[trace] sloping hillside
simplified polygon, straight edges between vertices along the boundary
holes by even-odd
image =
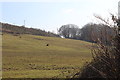
[[[91,59],[90,49],[91,43],[86,42],[78,40],[65,39],[54,37],[47,37],[39,36],[24,34],[20,36],[15,36],[11,34],[4,33],[2,38],[3,42],[2,49],[3,47],[3,77],[6,78],[10,77],[15,78],[51,78],[55,77],[60,78],[71,77],[74,73],[78,72],[83,65],[86,61],[90,61]],[[47,46],[45,45],[50,44]]]
[[[3,33],[4,32],[14,34],[30,34],[35,35],[46,36],[59,37],[58,35],[50,32],[48,32],[44,30],[32,28],[28,28],[24,26],[12,25],[13,24],[4,23],[0,23],[1,26],[2,24],[2,29],[1,28],[0,31],[2,30]]]

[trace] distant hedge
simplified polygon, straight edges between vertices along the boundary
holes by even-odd
[[[1,23],[0,24],[2,24],[2,29],[0,29],[1,30],[3,31],[1,32],[5,32],[13,34],[13,33],[16,34],[29,34],[36,35],[45,36],[56,37],[60,37],[56,34],[51,32],[48,32],[44,30],[32,28],[28,28],[23,26],[19,26],[6,23]]]

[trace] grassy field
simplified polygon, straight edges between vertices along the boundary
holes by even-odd
[[[21,35],[21,39],[19,36],[14,36],[10,34],[4,34],[2,38],[3,42],[2,41],[3,55],[2,59],[3,61],[3,78],[63,78],[72,77],[76,72],[80,71],[81,68],[86,61],[90,61],[91,60],[91,56],[90,49],[91,43],[86,42],[78,40],[66,39],[51,37],[47,37],[31,35]],[[49,44],[49,46],[46,46],[46,44]]]

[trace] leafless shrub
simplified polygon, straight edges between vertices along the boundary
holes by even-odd
[[[90,63],[85,65],[82,70],[78,77],[81,78],[120,78],[120,34],[119,36],[117,32],[116,34],[112,39],[110,42],[111,42],[111,45],[105,45],[102,41],[102,39],[97,39],[97,44],[94,44],[98,47],[97,48],[93,48],[91,49],[93,57],[92,63],[91,61]],[[111,25],[106,21],[100,17],[99,16],[95,16],[99,19],[106,23],[107,25],[111,26],[113,25]],[[112,14],[112,20],[117,23],[118,23],[117,19],[114,19],[114,17]],[[104,35],[101,33],[100,35],[102,35],[105,39],[105,37],[103,36],[105,36],[108,34],[104,34]]]

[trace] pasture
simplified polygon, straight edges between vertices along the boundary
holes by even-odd
[[[69,78],[73,76],[76,72],[80,71],[81,68],[85,63],[90,61],[91,59],[91,55],[90,51],[91,43],[83,41],[78,40],[66,39],[54,37],[46,37],[42,36],[30,35],[24,34],[20,36],[22,37],[16,36],[11,35],[13,34],[8,34],[4,33],[4,34],[2,37],[2,60],[3,78]],[[47,46],[45,45],[50,44]]]

